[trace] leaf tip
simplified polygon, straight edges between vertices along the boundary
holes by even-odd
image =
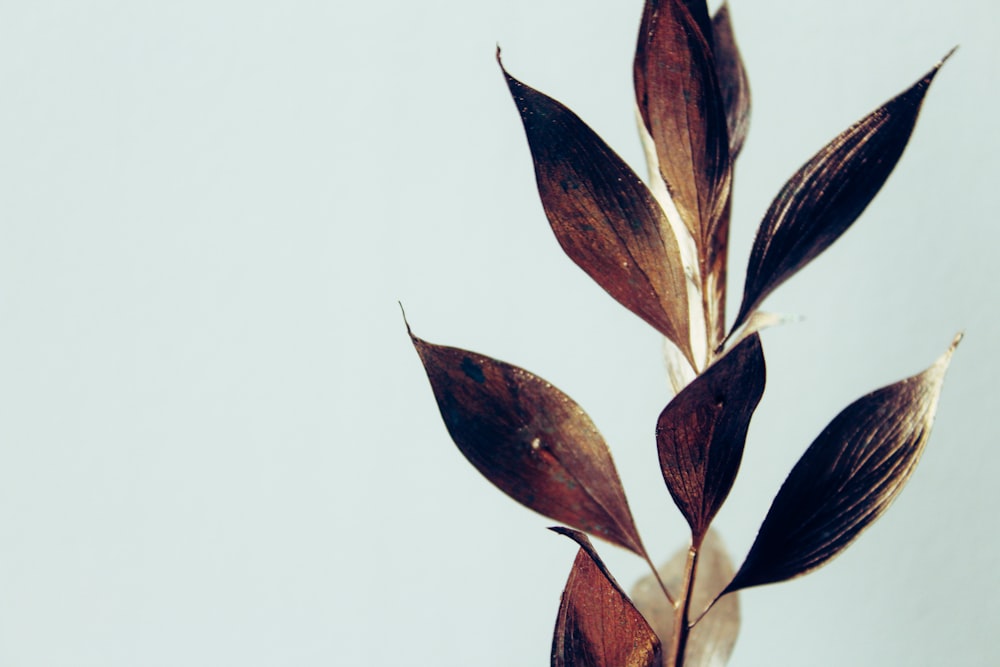
[[[960,331],[955,335],[951,344],[949,347],[947,354],[952,354],[964,338],[966,332]]]
[[[947,349],[935,363],[934,366],[941,375],[947,369],[950,364],[953,354],[963,339],[965,334],[964,331],[959,331],[954,337],[951,343]]]
[[[581,545],[582,545],[584,541],[590,542],[589,541],[585,534],[580,531],[564,526],[551,526],[547,529],[559,535],[567,537]]]
[[[941,68],[947,60],[949,60],[952,56],[958,49],[960,45],[955,45],[935,64],[934,69],[935,71]]]
[[[420,342],[422,342],[412,331],[411,327],[406,316],[405,310],[401,301],[397,301],[398,306],[399,305],[406,330],[412,342],[416,345]]]

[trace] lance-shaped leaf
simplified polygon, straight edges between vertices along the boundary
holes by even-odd
[[[868,205],[888,178],[909,140],[927,89],[943,63],[944,59],[915,84],[847,129],[816,154],[786,183],[767,211],[755,238],[748,266],[742,303],[733,329],[737,328],[770,292],[828,247],[848,229]]]
[[[504,74],[523,123],[533,159],[537,184],[544,209],[557,239],[567,255],[613,297],[676,344],[692,364],[688,326],[688,304],[684,270],[677,241],[672,235],[663,233],[668,227],[663,211],[646,186],[613,150],[577,116],[562,104],[515,79],[504,70]]]
[[[741,150],[749,127],[751,100],[748,78],[742,58],[736,42],[730,15],[728,3],[724,3],[715,14],[712,19],[714,42],[712,46],[723,104],[725,109],[731,157],[734,161]]]
[[[612,576],[585,535],[565,528],[552,528],[556,532],[568,536],[580,546],[561,599],[553,640],[551,666],[556,667],[661,667],[660,644],[655,633]]]
[[[753,334],[742,341],[698,376],[673,399],[662,412],[657,422],[656,435],[662,474],[672,497],[690,525],[695,546],[699,545],[712,520],[728,495],[739,469],[750,419],[761,398],[765,383],[765,363],[758,334]]]
[[[685,654],[685,664],[700,667],[724,667],[728,661],[736,641],[740,624],[740,612],[738,594],[730,594],[718,601],[697,623],[690,633]],[[692,622],[696,620],[733,577],[734,567],[723,543],[714,529],[709,529],[699,551],[697,570],[691,602]],[[666,599],[656,578],[651,574],[638,581],[630,592],[630,598],[657,634],[662,646],[671,646],[674,629],[675,609]],[[689,549],[685,547],[674,553],[670,560],[657,568],[663,582],[670,590],[681,590]]]
[[[659,169],[681,218],[694,239],[701,257],[713,237],[713,231],[723,213],[730,185],[731,172],[725,113],[710,45],[692,14],[680,0],[648,0],[643,14],[633,68],[636,97],[641,118],[655,145]]]
[[[712,31],[714,38],[712,46],[723,104],[725,109],[731,164],[735,161],[741,149],[749,127],[750,109],[750,93],[748,81],[742,58],[737,46],[730,18],[728,4],[724,3],[712,18]],[[710,345],[714,348],[722,342],[725,336],[725,323],[729,230],[732,206],[732,191],[730,187],[724,209],[704,250],[705,262],[703,289],[707,306],[707,330],[710,337]]]
[[[565,394],[541,378],[508,363],[462,349],[431,344],[409,334],[424,365],[446,427],[461,452],[489,480],[515,500],[540,513],[640,554],[645,554],[608,448],[588,415]]]
[[[956,338],[948,351],[924,372],[868,394],[846,408],[819,435],[792,470],[776,496],[745,561],[726,590],[731,591],[786,580],[817,568],[838,554],[885,511],[913,472],[929,435],[947,366],[960,337]]]

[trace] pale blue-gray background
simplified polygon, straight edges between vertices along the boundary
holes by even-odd
[[[54,0],[0,5],[0,663],[6,667],[546,665],[557,601],[576,548],[482,480],[451,446],[395,303],[402,299],[416,333],[432,341],[467,347],[522,365],[558,385],[588,410],[609,441],[646,543],[659,558],[683,544],[686,530],[661,484],[651,428],[668,395],[656,334],[604,294],[562,255],[541,213],[521,126],[492,56],[499,40],[512,73],[570,105],[635,167],[642,165],[632,114],[630,62],[642,3],[555,0],[331,2]],[[911,83],[956,43],[962,47],[933,85],[909,149],[881,195],[842,241],[768,300],[768,309],[806,316],[803,322],[764,334],[770,383],[751,430],[742,473],[717,524],[737,560],[745,553],[777,487],[801,451],[836,412],[860,394],[926,367],[964,329],[925,458],[905,492],[883,520],[829,567],[793,583],[748,591],[733,665],[987,665],[996,663],[995,629],[1000,621],[997,342],[998,17],[994,2],[732,1],[732,12],[755,92],[751,132],[736,175],[732,286],[737,292],[754,230],[771,197],[795,168],[841,129]],[[645,574],[642,562],[612,546],[598,546],[625,585]]]

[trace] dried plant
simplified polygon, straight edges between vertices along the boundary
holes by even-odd
[[[929,435],[946,368],[960,336],[928,370],[862,396],[836,416],[807,449],[778,492],[743,563],[736,571],[710,526],[733,485],[741,460],[749,423],[765,389],[765,365],[759,329],[775,319],[757,310],[771,292],[840,237],[865,209],[890,174],[908,142],[924,96],[943,60],[910,87],[835,137],[790,178],[766,212],[753,244],[740,305],[732,325],[725,324],[728,241],[734,165],[746,136],[750,110],[749,86],[725,5],[711,18],[704,0],[646,0],[633,66],[637,110],[650,173],[648,186],[574,112],[501,69],[525,128],[544,211],[564,252],[613,297],[666,337],[669,375],[676,393],[657,419],[655,437],[663,480],[691,530],[690,544],[658,570],[642,543],[607,445],[586,413],[559,389],[524,369],[471,351],[429,343],[411,334],[451,437],[470,462],[497,487],[522,504],[572,528],[553,528],[580,545],[558,609],[551,664],[620,667],[723,665],[729,658],[739,625],[738,590],[802,576],[836,556],[885,511],[912,473]],[[654,573],[637,584],[630,597],[610,575],[585,533],[632,551],[647,562]]]

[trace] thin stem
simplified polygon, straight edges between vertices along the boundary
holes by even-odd
[[[725,591],[715,597],[701,613],[690,623],[690,627],[693,628],[709,613],[714,606],[725,593]]]
[[[661,589],[662,590],[671,606],[676,607],[676,604],[675,600],[669,591],[661,577],[656,567],[652,562],[648,555],[644,551],[643,557],[651,569],[653,574]]]
[[[698,548],[692,545],[688,553],[679,604],[675,605],[674,632],[667,663],[667,667],[683,667],[686,647],[691,626],[688,621],[696,574],[698,555]]]

